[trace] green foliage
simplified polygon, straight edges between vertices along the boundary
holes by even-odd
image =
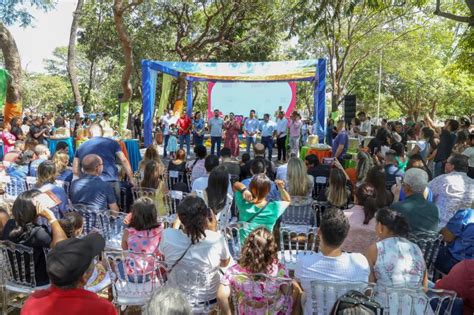
[[[22,82],[23,104],[25,108],[32,112],[41,112],[39,113],[53,112],[57,111],[57,106],[60,105],[65,106],[65,110],[73,111],[72,100],[73,99],[69,82],[63,77],[55,75],[31,74],[25,74]]]
[[[2,0],[0,3],[0,20],[7,25],[11,25],[18,22],[20,23],[20,26],[25,27],[31,24],[34,19],[30,12],[32,8],[40,9],[46,11],[51,9],[55,6],[55,1],[51,0]]]

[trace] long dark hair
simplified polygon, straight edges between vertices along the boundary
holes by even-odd
[[[376,196],[376,192],[373,186],[365,183],[358,187],[356,191],[357,203],[363,206],[364,215],[364,219],[363,224],[367,225],[374,216],[377,210]]]
[[[410,231],[410,227],[406,219],[399,213],[386,207],[385,207],[378,210],[375,216],[376,217],[376,221],[387,227],[394,235],[404,237],[408,235]]]
[[[159,226],[157,215],[157,210],[154,202],[151,198],[145,197],[141,197],[134,202],[131,210],[132,214],[131,221],[129,227],[136,229],[138,231],[150,230]]]
[[[148,188],[159,189],[162,183],[162,178],[161,174],[160,165],[157,161],[151,160],[147,162],[146,163],[144,169],[144,175],[143,179],[140,184],[140,186],[144,188]]]
[[[209,221],[212,218],[211,211],[207,206],[202,198],[195,196],[190,195],[184,198],[179,204],[177,208],[177,213],[179,218],[185,229],[185,232],[191,239],[192,244],[198,243],[201,239],[206,237],[205,231],[208,227]]]
[[[221,165],[213,169],[209,175],[208,181],[208,185],[206,190],[208,205],[214,212],[216,214],[222,209],[223,209],[227,201],[227,193],[229,182],[229,174],[225,166]]]
[[[375,189],[376,193],[376,197],[377,207],[381,208],[390,205],[393,201],[393,194],[386,189],[386,176],[384,166],[378,165],[370,169],[367,175],[366,179],[366,183],[371,185]]]
[[[12,214],[16,224],[16,227],[10,232],[9,237],[13,239],[19,238],[22,234],[31,232],[35,224],[37,216],[37,211],[36,207],[33,202],[33,198],[42,193],[38,190],[34,189],[34,190],[25,191],[18,195],[13,204],[12,209]]]

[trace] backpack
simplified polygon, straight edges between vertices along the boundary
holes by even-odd
[[[350,290],[345,294],[338,299],[335,304],[330,314],[333,315],[379,315],[383,314],[383,309],[379,303],[373,300],[366,296],[362,293],[354,290]]]

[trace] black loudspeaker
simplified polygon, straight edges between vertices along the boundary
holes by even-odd
[[[347,95],[345,96],[344,97],[344,119],[346,123],[346,124],[350,124],[351,120],[356,117],[356,95]]]

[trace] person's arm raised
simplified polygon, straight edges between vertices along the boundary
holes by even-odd
[[[123,152],[119,151],[121,152],[117,152],[116,155],[120,161],[123,167],[124,167],[130,182],[131,184],[133,181],[133,172],[132,170],[129,162],[125,156]]]
[[[67,239],[67,237],[64,231],[60,225],[54,214],[51,210],[41,203],[37,201],[36,200],[35,204],[38,216],[44,217],[49,223],[51,227],[52,236],[52,240],[50,246],[53,247],[58,243],[63,240]]]
[[[285,182],[282,180],[276,180],[274,181],[280,192],[280,195],[281,201],[290,202],[291,202],[291,197],[285,188]]]
[[[79,158],[75,157],[73,161],[73,174],[74,176],[79,177],[80,173],[80,162]]]

